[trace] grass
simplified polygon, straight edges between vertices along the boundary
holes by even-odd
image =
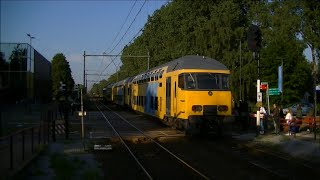
[[[82,166],[78,163],[74,163],[66,156],[62,154],[57,153],[50,155],[50,163],[51,167],[54,171],[56,175],[56,178],[54,179],[70,179],[75,176],[75,173],[77,169],[80,166]]]
[[[102,178],[99,173],[99,169],[95,168],[87,169],[83,169],[86,162],[77,157],[69,157],[66,155],[57,153],[50,156],[50,164],[56,175],[55,179],[59,180],[62,179],[67,180],[72,179],[79,174],[76,173],[78,172],[82,172],[80,175],[81,179],[90,180],[102,179]]]
[[[102,178],[99,173],[99,170],[97,169],[88,169],[81,175],[82,177],[82,179],[87,180],[95,180],[102,179]]]

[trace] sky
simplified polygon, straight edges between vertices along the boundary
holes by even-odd
[[[30,43],[30,39],[26,34],[30,34],[33,38],[31,43],[34,48],[47,59],[51,61],[55,54],[59,53],[63,53],[70,65],[71,71],[76,84],[83,84],[83,57],[84,51],[88,54],[102,54],[105,52],[108,54],[119,54],[125,45],[127,45],[137,34],[147,21],[148,15],[152,15],[155,11],[168,2],[168,0],[119,0],[77,1],[71,0],[67,1],[57,0],[59,1],[37,0],[33,1],[19,0],[1,0],[1,21],[0,43]],[[105,75],[115,73],[116,69],[113,63],[109,66],[111,62],[111,57],[86,57],[86,66],[87,74],[100,74]],[[91,75],[87,75],[89,89],[95,82],[107,78]],[[117,57],[115,64],[120,66],[121,61]]]

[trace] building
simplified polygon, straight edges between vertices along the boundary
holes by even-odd
[[[15,103],[22,102],[27,103],[38,104],[50,102],[52,98],[51,93],[51,63],[37,51],[28,44],[26,43],[1,43],[0,46],[0,104]]]

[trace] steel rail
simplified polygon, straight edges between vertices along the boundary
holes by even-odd
[[[99,110],[102,115],[105,119],[106,121],[116,134],[120,139],[121,141],[124,145],[135,160],[140,167],[148,177],[151,180],[153,179],[146,169],[144,167],[140,162],[138,159],[131,150],[128,146],[124,141],[120,134],[118,132],[110,122],[108,119],[97,105],[96,106]]]
[[[115,114],[124,121],[131,125],[133,127],[138,131],[145,136],[150,140],[156,144],[172,156],[178,160],[186,166],[192,170],[205,179],[210,179],[199,171],[194,168],[186,162],[173,153],[169,150],[153,139],[153,138],[146,134],[138,128],[122,117],[122,116],[115,112],[110,109],[110,108],[103,104],[103,106],[104,106]]]

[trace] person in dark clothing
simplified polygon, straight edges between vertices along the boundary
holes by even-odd
[[[273,103],[273,110],[272,114],[274,126],[275,134],[279,134],[280,130],[280,110],[275,103],[274,105]]]
[[[295,134],[296,133],[299,132],[300,126],[302,123],[302,121],[301,123],[303,117],[302,116],[302,109],[301,104],[299,104],[297,105],[296,120],[296,124],[293,130]]]
[[[240,104],[239,109],[240,119],[241,117],[242,130],[247,130],[248,128],[249,123],[248,120],[248,103],[241,101]]]

